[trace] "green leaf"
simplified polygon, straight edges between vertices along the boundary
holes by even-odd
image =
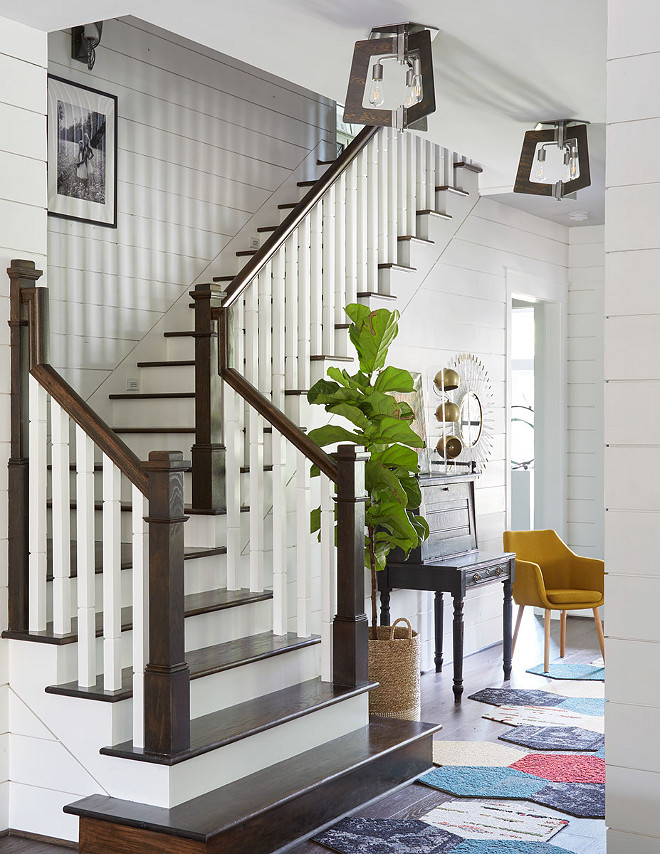
[[[326,425],[309,432],[308,437],[321,447],[340,442],[348,442],[356,444],[361,444],[363,440],[362,434],[352,433],[338,425]]]
[[[418,456],[415,450],[399,444],[395,444],[388,447],[383,451],[371,453],[371,459],[379,461],[385,465],[403,468],[409,471],[415,471],[418,466]]]
[[[382,392],[401,392],[405,393],[412,392],[414,387],[414,381],[412,375],[407,370],[389,366],[380,372],[374,384],[375,389]]]
[[[320,469],[314,464],[312,464],[310,468],[310,477],[319,477],[320,475]]]
[[[370,460],[366,463],[365,470],[365,484],[368,492],[372,492],[377,487],[385,487],[389,491],[387,494],[390,500],[395,501],[406,507],[408,503],[406,491],[397,476],[385,466],[379,463]]]
[[[383,417],[378,427],[378,431],[375,436],[367,430],[364,430],[371,442],[385,445],[393,443],[399,443],[416,448],[422,448],[424,445],[423,441],[411,428],[406,422],[392,417],[391,418]]]
[[[338,415],[348,419],[359,428],[363,429],[369,425],[369,420],[362,412],[360,408],[349,403],[339,403],[326,406],[326,411],[332,414]]]
[[[310,532],[314,533],[320,530],[321,524],[321,509],[322,508],[318,507],[311,510],[310,515]]]
[[[348,387],[346,372],[339,369],[338,367],[330,366],[327,371],[328,376],[344,387]]]
[[[361,371],[370,375],[384,367],[389,347],[398,333],[398,323],[399,313],[395,311],[391,312],[385,309],[379,309],[364,315],[364,311],[358,312],[353,312],[356,318],[348,331],[359,357]],[[347,314],[351,315],[347,307]]]
[[[417,479],[413,476],[399,477],[401,485],[407,496],[407,506],[414,508],[419,508],[421,504],[421,491]]]
[[[370,310],[367,306],[357,303],[351,303],[346,306],[344,310],[346,314],[354,324],[359,325],[371,314]]]
[[[424,517],[418,515],[410,514],[410,520],[417,533],[418,537],[420,541],[427,539],[430,533],[430,531],[428,523]]]

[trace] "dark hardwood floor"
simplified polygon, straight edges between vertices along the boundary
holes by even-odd
[[[481,717],[487,707],[467,698],[469,694],[485,687],[502,685],[501,646],[496,646],[465,659],[464,672],[465,690],[463,703],[456,707],[453,701],[451,664],[440,674],[431,673],[422,677],[422,720],[444,724],[437,738],[451,740],[496,741],[504,726]],[[413,784],[364,809],[359,815],[371,817],[407,819],[420,817],[439,804],[452,798],[418,784]],[[511,686],[542,688],[551,681],[525,672],[526,668],[542,661],[543,649],[542,619],[533,616],[529,608],[523,621],[514,660]],[[560,817],[569,819],[570,825],[551,840],[552,844],[576,854],[605,854],[605,825],[603,820],[580,819],[546,810]],[[600,653],[593,620],[572,617],[568,620],[566,661],[587,662],[599,657]],[[0,838],[0,854],[66,854],[67,848],[15,837]],[[327,854],[327,849],[310,841],[296,847],[290,854]],[[551,659],[558,658],[559,622],[553,620]],[[536,805],[517,802],[522,806],[539,809]]]

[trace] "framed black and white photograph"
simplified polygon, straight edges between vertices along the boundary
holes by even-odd
[[[49,74],[48,81],[48,214],[55,216],[117,228],[117,97]]]

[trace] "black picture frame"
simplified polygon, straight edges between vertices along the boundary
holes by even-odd
[[[110,228],[117,228],[117,131],[118,101],[117,96],[50,74],[47,81],[48,93],[48,216],[78,221]]]

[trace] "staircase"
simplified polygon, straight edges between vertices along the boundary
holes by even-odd
[[[47,363],[46,290],[35,286],[40,274],[27,262],[12,262],[12,456],[10,474],[10,518],[25,518],[25,524],[10,528],[10,684],[26,718],[53,746],[47,776],[60,782],[33,789],[41,808],[26,812],[21,830],[75,840],[80,826],[80,850],[85,852],[282,851],[373,799],[415,779],[431,765],[432,725],[369,718],[362,543],[361,460],[350,445],[329,458],[304,435],[322,416],[306,404],[306,391],[330,366],[351,366],[343,305],[358,300],[373,307],[405,307],[477,200],[477,166],[412,134],[366,128],[337,162],[318,162],[319,178],[298,180],[299,199],[277,202],[247,226],[265,237],[260,249],[224,248],[212,283],[197,285],[184,315],[183,304],[172,310],[168,329],[146,345],[153,358],[137,361],[140,393],[111,393],[112,428],[105,423]],[[321,543],[309,535],[309,510],[321,505]],[[334,536],[334,496],[338,499],[338,542]],[[322,474],[310,478],[310,461]]]

